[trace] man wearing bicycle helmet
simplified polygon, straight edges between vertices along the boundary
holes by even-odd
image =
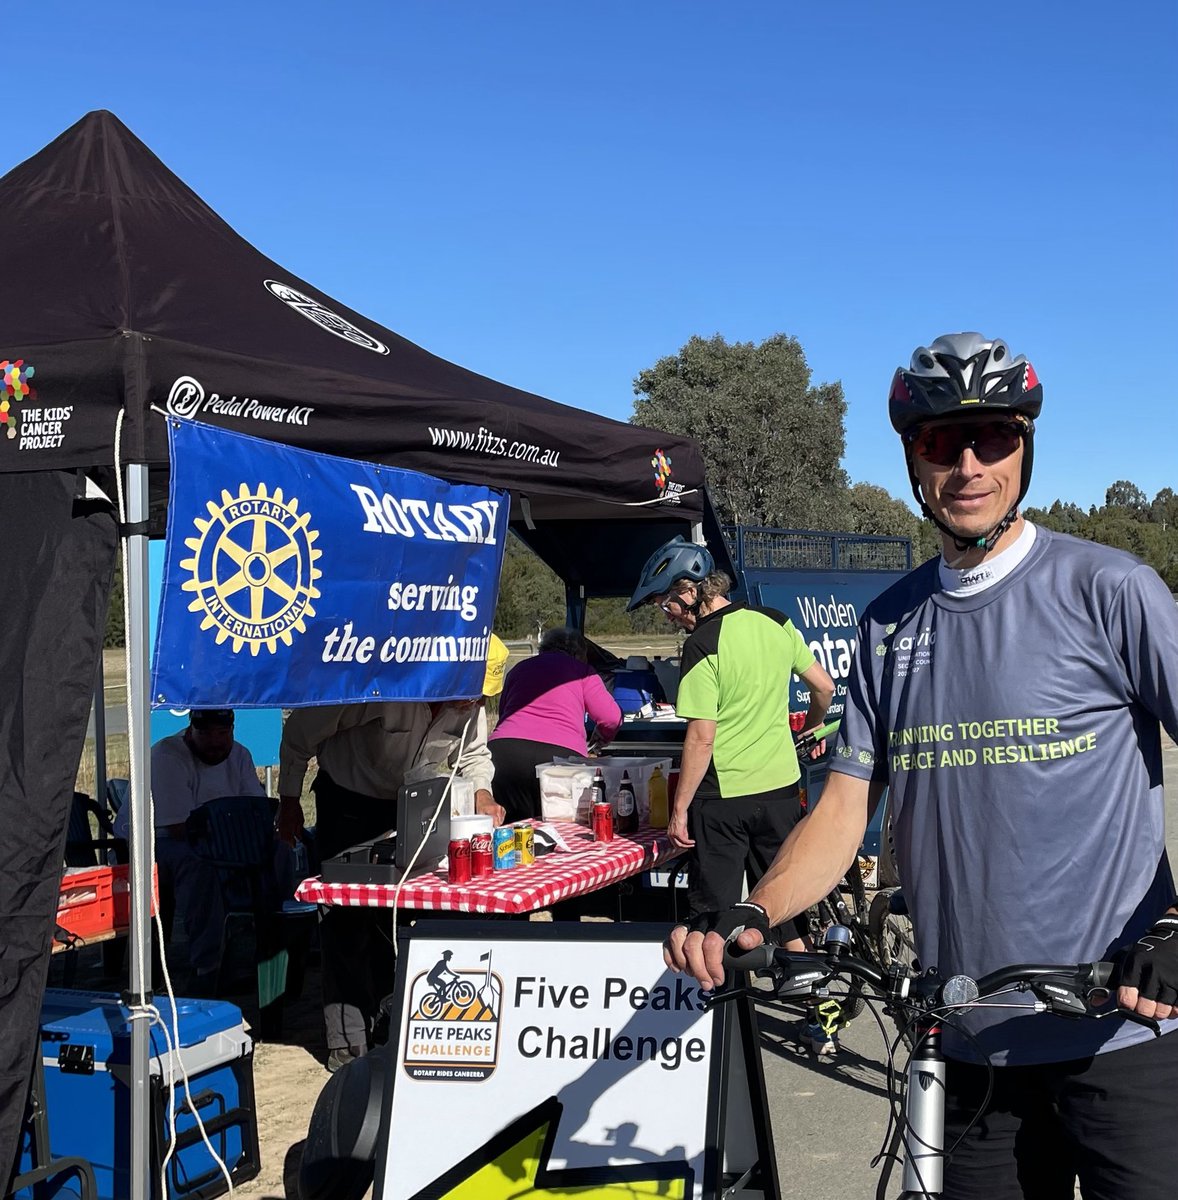
[[[1018,511],[1028,486],[1042,388],[1030,363],[997,340],[968,332],[937,338],[894,375],[889,405],[919,504],[941,531],[942,552],[880,596],[863,616],[844,718],[821,802],[796,829],[750,900],[758,907],[719,917],[716,936],[686,938],[674,949],[673,963],[705,982],[721,983],[724,936],[755,946],[763,928],[803,909],[832,886],[856,852],[869,814],[886,785],[890,790],[897,858],[921,963],[974,978],[1015,963],[1119,962],[1120,1007],[1160,1021],[1163,1037],[1123,1018],[1069,1021],[1033,1010],[1031,996],[1017,992],[946,1016],[947,1146],[957,1145],[946,1170],[946,1198],[1071,1197],[1077,1176],[1085,1197],[1170,1200],[1178,1167],[1171,1112],[1178,1071],[1178,911],[1165,845],[1160,729],[1178,740],[1178,616],[1168,589],[1154,571],[1129,554],[1031,526]]]
[[[806,728],[819,727],[835,691],[833,682],[784,613],[730,602],[731,579],[716,566],[708,549],[677,537],[656,551],[647,562],[628,608],[655,602],[671,623],[691,634],[683,647],[676,709],[687,721],[679,779],[667,832],[674,846],[696,852],[690,871],[689,908],[692,922],[706,922],[709,915],[740,901],[746,876],[751,887],[764,873],[784,839],[799,819],[799,768],[789,725],[790,676],[797,674],[811,689]],[[812,1022],[806,1038],[816,1053],[834,1052],[834,1044],[818,1024]],[[788,935],[793,948],[804,948],[790,921]]]

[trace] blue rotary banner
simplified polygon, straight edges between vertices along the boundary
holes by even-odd
[[[508,497],[495,489],[447,482],[419,473],[304,451],[169,416],[171,479],[163,589],[153,663],[152,708],[307,706],[328,703],[456,699],[480,695],[507,528]]]

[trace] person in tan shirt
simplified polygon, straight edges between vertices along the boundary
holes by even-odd
[[[301,833],[304,819],[300,797],[311,758],[318,762],[312,789],[316,798],[316,850],[323,860],[395,829],[396,799],[402,783],[457,771],[475,785],[475,809],[501,823],[504,811],[492,798],[493,765],[487,745],[487,722],[483,699],[446,703],[394,702],[315,707],[293,710],[284,724],[280,753],[278,832],[282,839],[292,843]],[[392,989],[394,957],[381,909],[328,908],[321,926],[324,1014],[330,1071],[366,1051],[381,999]],[[484,687],[490,696],[502,689],[503,662],[493,648]]]

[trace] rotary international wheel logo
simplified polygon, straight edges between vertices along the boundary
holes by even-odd
[[[193,521],[198,535],[183,542],[194,555],[179,563],[192,576],[182,584],[183,590],[195,593],[188,611],[205,613],[200,626],[202,632],[215,628],[217,645],[231,639],[234,654],[247,645],[255,657],[263,646],[275,654],[279,638],[290,647],[294,632],[305,633],[304,617],[316,615],[312,603],[320,594],[314,583],[322,574],[314,565],[322,553],[313,546],[319,534],[310,528],[311,514],[299,512],[298,499],[285,499],[281,487],[271,495],[263,482],[253,491],[243,482],[236,497],[223,489],[220,503],[207,502],[208,519],[198,517]]]

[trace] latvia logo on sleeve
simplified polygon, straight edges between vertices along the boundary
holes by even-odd
[[[446,949],[428,972],[420,972],[411,982],[402,1064],[410,1078],[452,1081],[480,1081],[490,1076],[497,1066],[503,989],[502,980],[491,970],[491,951],[480,956],[479,966],[453,966],[453,951]]]

